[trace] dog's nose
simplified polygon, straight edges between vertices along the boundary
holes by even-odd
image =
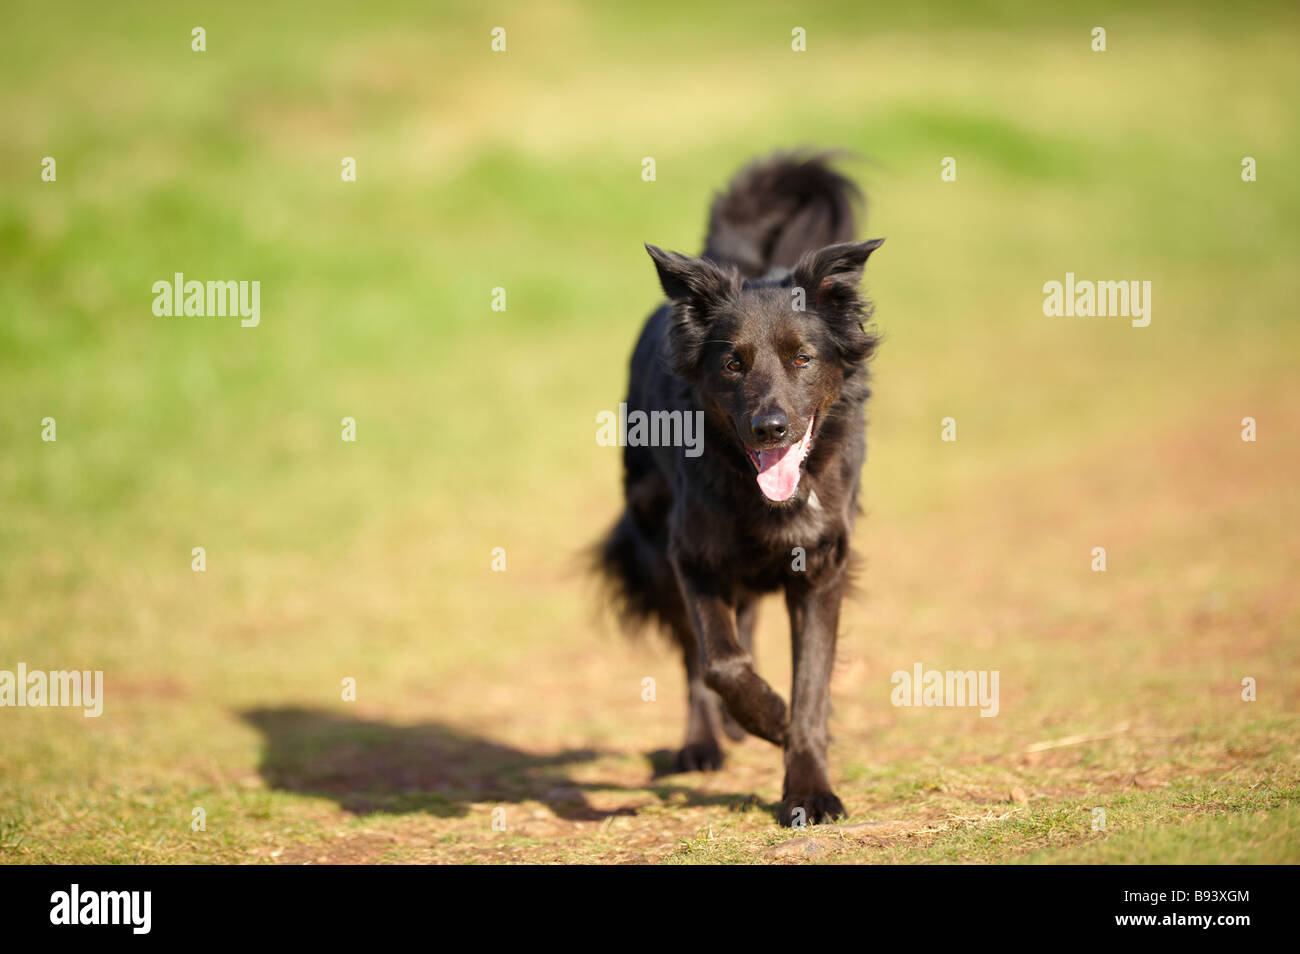
[[[789,428],[789,423],[785,414],[780,411],[768,411],[759,413],[751,421],[751,430],[755,439],[762,442],[776,441],[784,438]]]

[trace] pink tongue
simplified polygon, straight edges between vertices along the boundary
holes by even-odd
[[[794,493],[800,478],[800,467],[802,459],[802,442],[783,448],[759,451],[759,470],[757,481],[765,496],[774,501],[783,501],[789,499]]]

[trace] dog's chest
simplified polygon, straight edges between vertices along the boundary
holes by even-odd
[[[834,547],[845,531],[844,519],[837,509],[828,508],[813,490],[798,508],[736,528],[745,546],[768,560],[783,563],[797,561],[801,555],[808,555],[829,547]]]

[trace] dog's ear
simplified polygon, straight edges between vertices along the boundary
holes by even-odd
[[[709,336],[709,314],[719,305],[738,294],[741,286],[741,277],[735,269],[726,269],[710,261],[665,251],[647,244],[646,249],[654,262],[665,294],[674,303],[674,317],[670,334],[672,362],[675,372],[689,379],[696,373],[701,355]]]
[[[865,325],[873,310],[872,305],[857,291],[868,256],[885,241],[878,239],[860,243],[844,243],[829,246],[803,256],[794,269],[793,280],[796,285],[805,289],[810,302],[821,316],[841,359],[847,365],[857,365],[871,357],[878,343],[878,336]]]
[[[805,254],[796,265],[793,272],[794,284],[805,289],[813,304],[825,308],[839,306],[852,307],[857,300],[857,286],[861,280],[866,261],[872,252],[883,244],[884,238],[864,242],[836,244]]]
[[[695,313],[701,315],[739,292],[739,275],[733,270],[727,270],[710,261],[665,251],[647,243],[645,247],[655,264],[664,293],[673,302],[690,306]]]

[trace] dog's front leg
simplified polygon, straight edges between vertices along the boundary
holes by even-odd
[[[791,623],[793,666],[793,681],[791,697],[791,719],[785,754],[786,771],[783,789],[782,822],[787,825],[816,824],[846,815],[842,802],[831,789],[827,756],[830,682],[844,582],[843,572],[815,587],[801,581],[787,588],[787,602]]]
[[[754,669],[751,656],[738,642],[735,609],[718,591],[717,581],[707,572],[675,558],[672,563],[698,639],[705,684],[720,696],[732,717],[748,732],[778,745],[786,743],[786,703]]]

